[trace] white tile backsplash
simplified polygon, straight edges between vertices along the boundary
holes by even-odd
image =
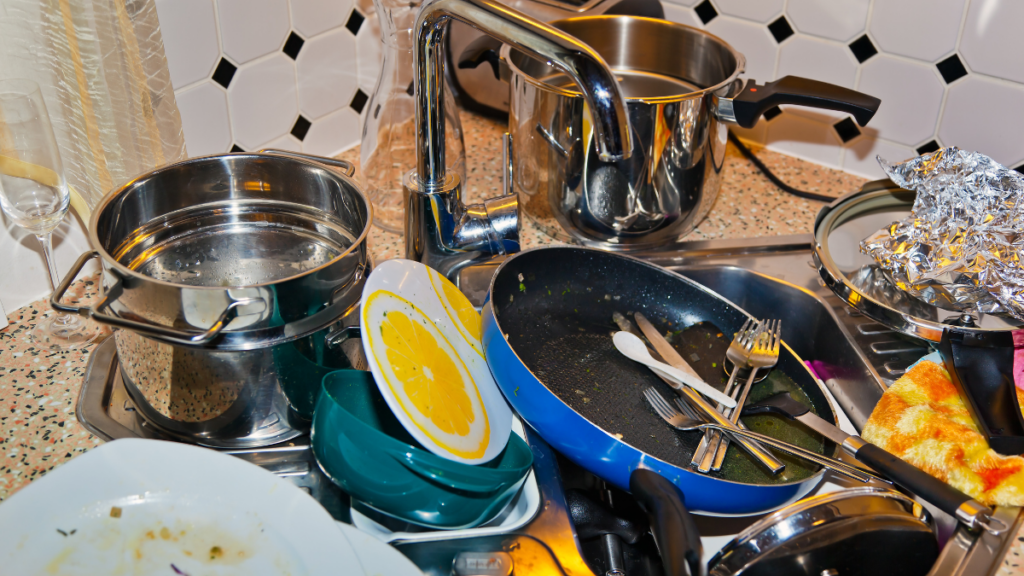
[[[785,4],[785,0],[719,0],[714,4],[723,14],[741,17],[753,21],[766,24],[776,19],[783,11]]]
[[[938,129],[938,140],[943,145],[956,145],[968,150],[979,150],[993,157],[996,161],[1012,167],[1024,162],[1024,86],[970,74],[949,87],[942,121]]]
[[[279,50],[287,37],[290,29],[288,0],[217,0],[218,13],[223,51],[237,66]]]
[[[897,162],[917,156],[915,149],[865,135],[853,140],[844,152],[843,165],[846,170],[871,178],[878,179],[886,177],[878,163],[875,157],[880,156],[890,162]]]
[[[773,149],[829,167],[840,167],[842,152],[841,142],[835,132],[829,129],[823,115],[816,118],[789,113],[784,113],[768,122],[767,137]]]
[[[352,108],[345,108],[321,118],[314,123],[303,141],[303,151],[311,154],[330,155],[359,143],[360,137],[360,117]]]
[[[879,136],[907,146],[918,146],[932,138],[939,115],[946,86],[934,66],[897,57],[878,55],[866,61],[862,67],[858,89],[881,99],[883,103],[867,127],[877,131]]]
[[[198,156],[221,153],[230,148],[233,142],[226,95],[222,88],[211,80],[206,80],[198,84],[177,92],[175,96],[180,114],[189,153],[193,156]]]
[[[852,41],[865,30],[868,14],[872,0],[787,0],[786,12],[796,31],[829,39],[845,42]],[[879,0],[883,2],[897,2],[901,0]]]
[[[167,60],[172,83],[175,88],[180,88],[209,78],[221,55],[213,0],[155,0]]]
[[[918,59],[928,63],[935,62],[952,53],[955,49],[967,0],[890,0],[874,2],[869,27],[870,35],[881,52]],[[919,29],[924,33],[911,33]]]
[[[708,31],[725,40],[746,57],[746,77],[754,79],[762,83],[774,77],[775,66],[779,49],[778,44],[764,25],[728,16],[721,16],[712,20],[706,27]]]
[[[1024,18],[1024,2],[1017,0],[972,0],[964,24],[961,42],[961,52],[969,68],[974,71],[1024,83],[1024,34],[1021,29],[1021,23]]]
[[[750,130],[737,130],[741,137],[819,163],[870,177],[880,177],[875,155],[898,160],[938,146],[955,145],[985,153],[1012,167],[1024,167],[1024,39],[1016,24],[1024,19],[1024,3],[1016,0],[662,0],[668,20],[705,28],[733,44],[749,60],[745,75],[764,83],[788,74],[836,83],[878,96],[884,101],[878,115],[867,127],[853,127],[846,114],[785,106],[780,114]],[[334,154],[359,142],[362,112],[376,82],[381,60],[379,26],[370,0],[157,0],[166,52],[191,156],[272,145],[319,154]]]
[[[298,116],[298,107],[296,95],[295,63],[284,53],[276,53],[241,68],[236,73],[228,90],[231,126],[235,142],[244,149],[251,150],[279,136],[286,134],[293,128]]]
[[[290,0],[292,23],[292,28],[306,39],[327,31],[343,26],[349,17],[353,4],[352,0]]]
[[[340,28],[315,37],[304,44],[296,60],[296,67],[298,82],[299,109],[304,116],[311,120],[316,119],[347,106],[358,88],[358,63],[356,58],[341,56],[356,54],[356,39],[346,28]]]

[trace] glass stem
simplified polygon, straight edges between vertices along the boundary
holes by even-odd
[[[56,267],[52,251],[52,233],[48,233],[41,235],[36,235],[42,246],[48,274],[48,278],[51,288],[51,293],[55,291],[60,281]],[[58,325],[65,325],[74,324],[75,318],[70,314],[58,314],[53,322]]]

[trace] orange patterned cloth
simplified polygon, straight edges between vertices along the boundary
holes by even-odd
[[[886,391],[863,429],[863,438],[966,493],[985,505],[1024,506],[1024,458],[1017,456],[1003,456],[990,449],[985,439],[979,432],[965,405],[944,368],[930,361],[922,361],[912,368]],[[1024,401],[1024,393],[1017,387],[1018,403]]]

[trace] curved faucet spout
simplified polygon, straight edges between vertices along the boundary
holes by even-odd
[[[444,33],[451,18],[468,24],[526,54],[560,69],[577,84],[589,107],[594,128],[598,154],[603,161],[613,161],[627,158],[631,150],[631,137],[625,103],[614,75],[602,58],[586,44],[558,30],[494,0],[430,0],[423,5],[416,19],[414,58],[416,73],[417,168],[421,190],[426,191],[443,186],[445,181],[444,118]]]

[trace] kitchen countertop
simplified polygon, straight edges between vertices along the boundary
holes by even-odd
[[[80,350],[56,353],[35,348],[27,337],[39,316],[51,313],[47,300],[41,300],[7,314],[10,325],[0,332],[0,502],[57,466],[102,443],[77,422],[74,409],[92,345]],[[743,238],[810,233],[821,203],[798,198],[780,191],[729,144],[720,194],[711,212],[686,239],[693,240]],[[492,120],[463,112],[462,117],[467,157],[467,203],[501,194],[501,136],[504,126]],[[760,148],[756,155],[784,181],[798,188],[837,197],[857,189],[865,179]],[[404,255],[402,237],[374,227],[369,238],[375,262]],[[87,302],[96,296],[98,288],[95,276],[77,281],[68,293],[67,301]],[[1024,552],[1024,535],[1018,534],[999,571],[1000,576],[1024,573],[1018,566],[1019,554]],[[530,223],[524,222],[521,241],[524,248],[555,243]],[[358,148],[338,156],[358,163]]]

